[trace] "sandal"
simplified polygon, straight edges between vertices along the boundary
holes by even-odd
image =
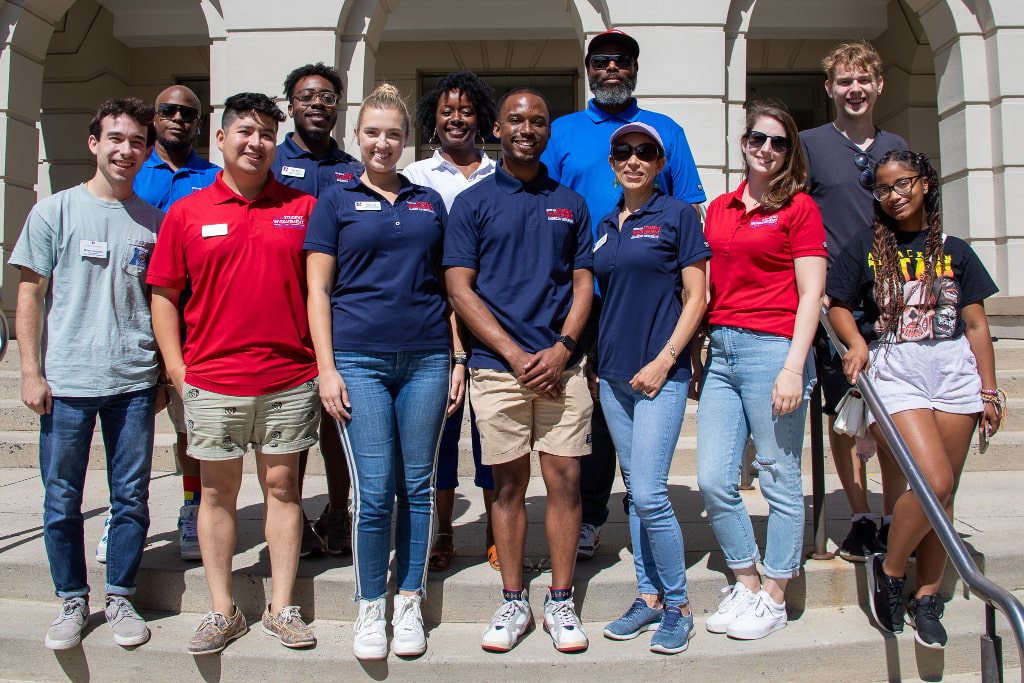
[[[500,565],[496,548],[496,545],[493,544],[488,547],[487,552],[487,559],[491,568],[497,571],[500,571]]]
[[[452,559],[456,554],[453,537],[454,533],[439,533],[436,534],[435,542],[428,560],[428,569],[435,571],[442,571],[448,568]],[[446,543],[441,542],[444,538],[448,539]]]

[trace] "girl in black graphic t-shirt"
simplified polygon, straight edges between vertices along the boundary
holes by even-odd
[[[853,240],[835,262],[826,291],[831,298],[830,321],[849,348],[843,367],[852,384],[866,367],[878,394],[939,501],[952,517],[953,499],[975,427],[991,435],[998,429],[1002,410],[996,380],[993,349],[982,300],[998,291],[978,257],[963,240],[943,234],[937,174],[923,154],[895,150],[884,155],[875,168],[875,217],[872,231]],[[872,613],[878,625],[889,632],[901,632],[905,607],[917,640],[926,647],[943,648],[948,638],[940,622],[944,605],[938,593],[947,555],[912,491],[906,491],[897,503],[888,537],[887,553],[873,555],[867,570]],[[907,606],[902,596],[906,562],[916,549],[918,588]],[[866,314],[860,331],[850,310],[862,305]],[[877,439],[882,437],[876,426],[871,427]]]

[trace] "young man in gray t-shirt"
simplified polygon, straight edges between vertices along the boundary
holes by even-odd
[[[94,176],[87,182],[42,200],[32,210],[8,263],[20,268],[16,321],[21,357],[22,401],[40,416],[39,457],[44,490],[43,536],[56,593],[63,601],[59,615],[47,631],[45,645],[54,650],[78,646],[89,611],[89,589],[85,555],[82,498],[96,418],[100,419],[107,459],[111,512],[106,569],[105,614],[119,646],[138,646],[150,638],[149,628],[130,603],[149,525],[148,499],[152,457],[158,371],[156,342],[152,331],[145,275],[163,213],[134,195],[133,181],[153,142],[153,108],[138,99],[105,101],[89,125],[88,147],[98,162]]]

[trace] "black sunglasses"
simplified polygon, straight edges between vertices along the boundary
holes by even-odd
[[[157,115],[164,120],[173,120],[176,114],[180,114],[184,123],[189,124],[198,120],[199,116],[199,111],[195,108],[189,106],[171,103],[160,103],[157,108]]]
[[[621,54],[616,55],[602,54],[590,55],[589,63],[592,68],[599,70],[605,70],[613,60],[616,63],[617,67],[625,69],[632,69],[634,61],[633,56]]]
[[[623,143],[612,145],[611,151],[611,155],[614,160],[622,162],[630,159],[635,154],[638,159],[642,161],[653,161],[661,157],[661,149],[656,143],[641,143],[635,147],[629,144]]]
[[[854,156],[854,163],[860,171],[859,180],[861,186],[870,191],[874,186],[874,174],[871,167],[871,161],[866,153],[859,153]]]
[[[746,139],[748,146],[754,149],[760,149],[770,138],[772,149],[782,153],[788,152],[791,147],[791,141],[789,137],[783,136],[771,136],[759,131],[753,130],[747,133]]]

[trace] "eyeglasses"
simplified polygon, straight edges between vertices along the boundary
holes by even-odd
[[[791,141],[789,137],[783,136],[771,136],[759,131],[753,130],[747,133],[746,140],[748,147],[755,150],[762,148],[767,140],[771,140],[772,149],[782,153],[788,152],[791,147]]]
[[[866,153],[858,153],[853,158],[855,164],[860,171],[859,181],[862,186],[869,191],[874,188],[874,174],[871,167],[871,161]]]
[[[638,159],[642,161],[653,161],[661,157],[661,151],[658,145],[654,143],[644,143],[634,146],[625,143],[621,143],[612,146],[611,151],[612,158],[617,161],[627,161],[635,154]]]
[[[171,103],[160,103],[157,108],[157,115],[164,120],[173,120],[176,114],[180,114],[184,123],[189,124],[193,123],[199,119],[199,111],[195,108],[189,106]]]
[[[616,55],[597,54],[589,56],[589,63],[591,67],[597,70],[603,70],[607,68],[611,62],[615,62],[618,68],[629,69],[633,67],[634,60],[633,56],[620,54]]]
[[[898,178],[891,186],[885,185],[878,185],[873,188],[871,193],[876,200],[880,202],[885,200],[889,197],[891,192],[895,191],[899,196],[905,196],[910,194],[917,179],[924,176],[919,175],[915,176]]]
[[[315,91],[311,89],[304,89],[297,92],[292,96],[302,104],[307,105],[311,104],[318,98],[326,107],[332,107],[336,105],[339,98],[337,94],[331,91]]]

